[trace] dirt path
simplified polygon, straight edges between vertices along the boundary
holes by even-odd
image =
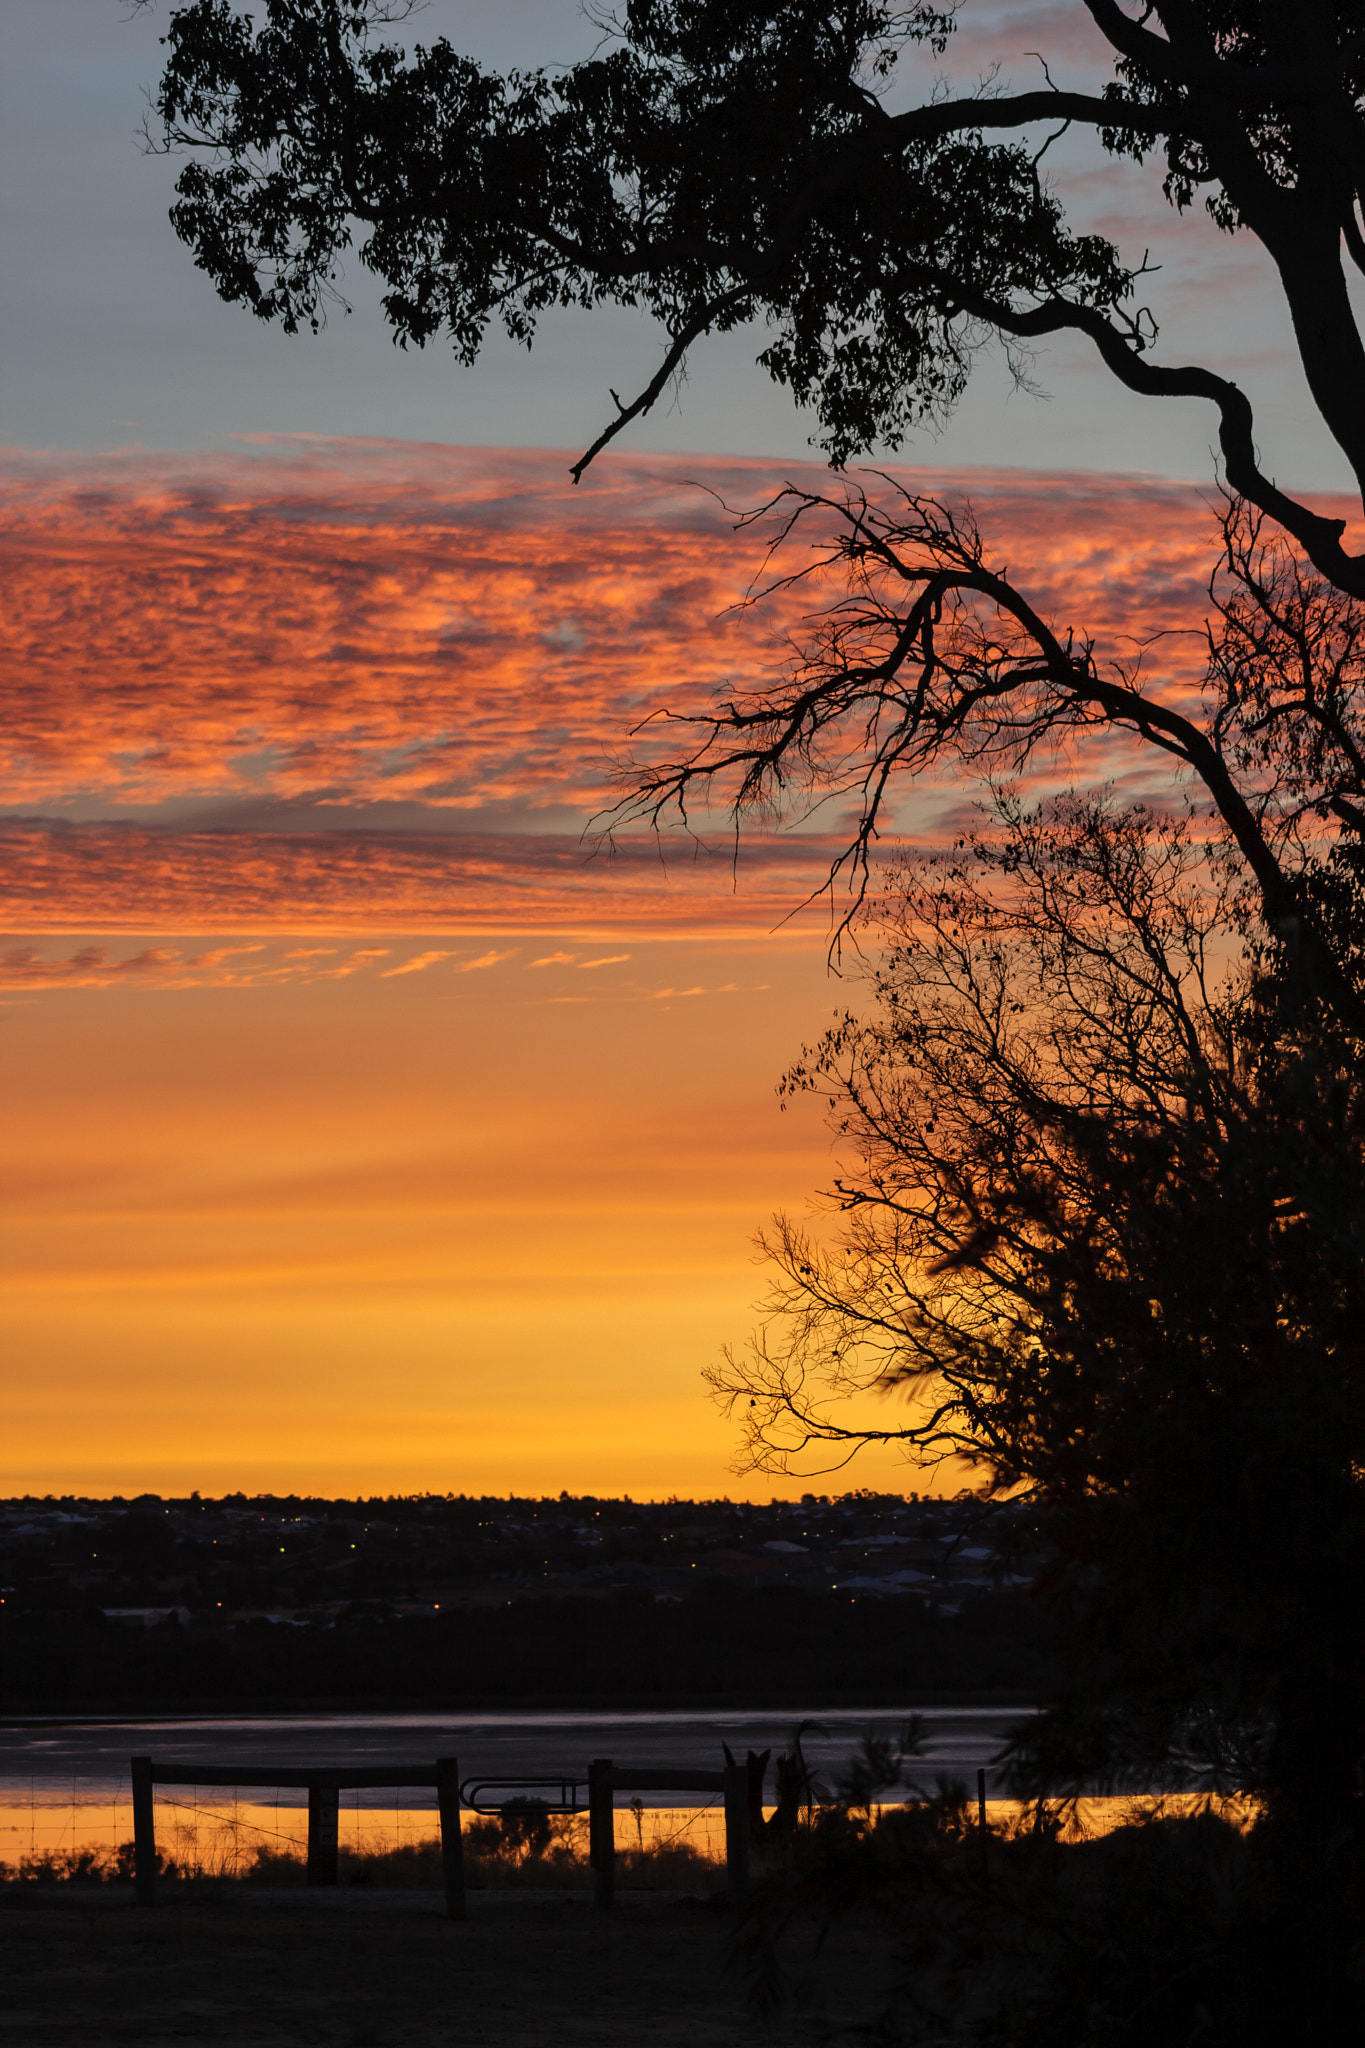
[[[407,1911],[393,1894],[336,1908],[239,1899],[166,1903],[149,1914],[107,1898],[65,1901],[6,1900],[0,1914],[0,2048],[114,2048],[114,2044],[202,2044],[208,2048],[522,2048],[751,2048],[760,2040],[784,2048],[835,2040],[872,2019],[881,1960],[875,1935],[847,1934],[821,1958],[820,1980],[770,2033],[744,2011],[741,1982],[725,1966],[730,1917],[702,1904],[625,1899],[610,1917],[598,1916],[585,1899],[473,1895],[469,1923],[451,1926],[427,1900]]]

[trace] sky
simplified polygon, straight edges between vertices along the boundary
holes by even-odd
[[[102,0],[2,1],[0,515],[3,531],[0,1015],[5,1285],[0,1491],[576,1491],[762,1496],[811,1486],[731,1473],[732,1431],[705,1398],[700,1371],[751,1326],[764,1283],[750,1239],[776,1207],[802,1213],[833,1172],[829,1137],[814,1112],[778,1107],[779,1075],[859,987],[830,973],[828,911],[801,909],[840,839],[838,810],[740,849],[632,841],[608,861],[583,836],[641,719],[769,671],[801,617],[796,598],[736,611],[762,557],[729,516],[791,479],[825,486],[804,418],[754,369],[752,333],[699,352],[679,404],[648,417],[573,490],[566,468],[603,423],[606,388],[649,376],[659,339],[632,314],[554,317],[531,355],[495,340],[471,371],[440,349],[393,350],[363,270],[347,281],[354,308],[317,338],[289,339],[219,302],[166,223],[175,164],[140,151],[136,133],[167,13]],[[987,358],[954,422],[895,458],[903,481],[971,501],[992,543],[1051,615],[1128,651],[1159,621],[1171,636],[1148,656],[1163,687],[1185,689],[1211,554],[1212,415],[1192,402],[1157,407],[1121,393],[1072,345],[1040,357],[1028,392]],[[1252,388],[1267,468],[1329,506],[1347,481],[1305,398],[1263,258],[1197,216],[1175,224],[1150,173],[1088,160],[1069,137],[1048,157],[1065,197],[1128,250],[1151,246],[1166,360],[1197,350]],[[1034,48],[1074,83],[1095,73],[1080,8],[967,4],[954,75],[1035,78]],[[573,5],[442,5],[407,26],[409,41],[444,33],[492,64],[572,59],[592,38]],[[966,815],[960,786],[905,790],[896,819],[906,844],[935,845]],[[934,1483],[882,1457],[829,1485]],[[1149,770],[1117,754],[1082,765],[1137,791]]]

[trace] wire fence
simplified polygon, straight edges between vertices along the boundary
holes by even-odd
[[[301,1858],[306,1851],[308,1815],[305,1796],[245,1799],[230,1792],[158,1787],[155,1794],[156,1836],[160,1851],[186,1874],[235,1876],[250,1868],[259,1849]],[[57,1796],[51,1784],[30,1783],[21,1796],[0,1800],[0,1869],[89,1854],[110,1857],[132,1840],[132,1796],[125,1776],[112,1791],[72,1782],[70,1791]],[[618,1850],[660,1854],[681,1846],[709,1861],[724,1862],[725,1812],[717,1796],[685,1808],[616,1806],[614,1832]],[[438,1840],[438,1821],[434,1807],[367,1804],[358,1792],[341,1794],[339,1836],[343,1852],[357,1858],[417,1850]],[[587,1861],[588,1818],[586,1812],[559,1821],[554,1840]],[[463,1816],[466,1829],[480,1817],[468,1809]]]

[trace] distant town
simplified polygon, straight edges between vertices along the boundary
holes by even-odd
[[[140,1626],[164,1623],[232,1628],[252,1621],[322,1627],[352,1615],[426,1615],[546,1596],[594,1599],[629,1590],[665,1603],[689,1600],[715,1580],[751,1592],[780,1587],[858,1599],[915,1601],[949,1616],[986,1594],[1025,1587],[1032,1578],[1026,1514],[965,1494],[951,1499],[857,1492],[756,1505],[723,1500],[647,1502],[586,1496],[537,1499],[426,1495],[350,1501],[265,1497],[8,1500],[0,1505],[0,1596],[12,1611],[62,1613]]]
[[[562,1705],[901,1702],[911,1697],[991,1701],[1035,1697],[1049,1670],[1049,1635],[1030,1592],[1038,1564],[1026,1506],[860,1492],[759,1505],[721,1501],[422,1496],[345,1500],[267,1497],[8,1500],[0,1504],[0,1710],[13,1714],[319,1710],[339,1706],[451,1708],[558,1702]]]

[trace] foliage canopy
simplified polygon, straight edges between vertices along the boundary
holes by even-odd
[[[782,1217],[763,1245],[779,1272],[763,1331],[713,1376],[717,1392],[742,1423],[751,1466],[796,1472],[845,1460],[868,1441],[898,1444],[918,1458],[966,1457],[996,1497],[1034,1496],[1050,1559],[1048,1586],[1079,1655],[1061,1712],[1034,1725],[1021,1754],[1024,1782],[1049,1788],[1106,1774],[1205,1771],[1216,1782],[1301,1798],[1348,1795],[1365,1738],[1365,1356],[1365,1246],[1359,1194],[1365,1154],[1359,1047],[1305,998],[1279,947],[1239,965],[1236,901],[1208,884],[1206,850],[1182,823],[1092,800],[1062,799],[1032,810],[1004,798],[990,829],[945,860],[902,869],[883,897],[870,1015],[846,1015],[788,1075],[787,1088],[825,1096],[843,1167],[829,1199],[840,1220],[832,1243]],[[1354,876],[1320,875],[1354,924]],[[909,1411],[878,1418],[871,1404],[890,1393]]]
[[[1133,17],[1112,0],[1076,0],[1114,52],[1114,75],[1100,92],[979,88],[964,96],[930,84],[920,104],[892,111],[901,60],[943,56],[957,10],[908,0],[631,0],[590,59],[558,71],[490,72],[442,39],[405,54],[391,32],[406,9],[376,0],[266,0],[259,19],[222,0],[192,0],[172,13],[151,131],[156,146],[188,150],[172,220],[222,295],[289,329],[320,322],[356,233],[398,341],[423,344],[442,331],[469,362],[493,319],[527,343],[546,307],[611,302],[648,309],[668,337],[658,374],[618,412],[578,467],[658,398],[700,338],[758,317],[772,333],[759,361],[819,416],[821,441],[837,463],[878,444],[896,448],[915,421],[940,418],[961,394],[978,342],[992,334],[1014,349],[1069,331],[1088,338],[1114,377],[1140,395],[1201,397],[1214,404],[1230,487],[1282,523],[1326,577],[1365,594],[1365,562],[1343,550],[1341,526],[1283,491],[1260,468],[1248,397],[1217,367],[1160,363],[1154,322],[1137,297],[1142,272],[1102,236],[1073,232],[1039,168],[1047,133],[1074,123],[1119,158],[1165,160],[1167,196],[1180,209],[1201,196],[1220,228],[1255,235],[1273,258],[1314,402],[1365,491],[1365,355],[1343,265],[1365,266],[1358,206],[1365,187],[1365,9],[1350,0],[1157,0]]]

